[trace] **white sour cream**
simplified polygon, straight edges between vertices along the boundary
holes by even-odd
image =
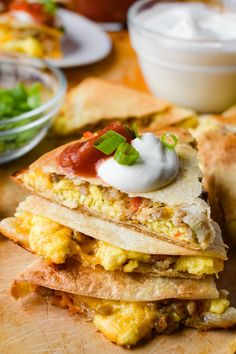
[[[35,21],[31,14],[26,11],[20,10],[12,10],[11,12],[11,16],[13,16],[16,20],[25,24],[31,24],[35,22]]]
[[[157,31],[165,35],[181,39],[192,40],[231,40],[236,39],[236,14],[228,11],[223,11],[219,8],[215,7],[211,7],[200,3],[167,3],[165,4],[158,4],[151,10],[146,12],[145,16],[143,18],[143,25],[148,29]]]
[[[99,164],[97,171],[98,176],[105,182],[116,189],[126,192],[148,192],[156,190],[163,187],[171,182],[176,176],[178,172],[179,164],[178,156],[174,150],[171,150],[164,147],[160,140],[151,133],[145,133],[139,138],[134,139],[131,143],[134,148],[141,154],[135,164],[128,166],[121,165],[116,162],[113,157],[106,160]]]

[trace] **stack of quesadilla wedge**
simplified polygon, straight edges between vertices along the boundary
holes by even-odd
[[[82,160],[77,159],[82,145],[84,151],[98,135],[62,146],[44,155],[27,169],[17,173],[13,178],[34,193],[19,205],[14,216],[1,221],[0,230],[3,234],[29,251],[44,258],[30,267],[16,278],[12,286],[12,293],[17,299],[33,291],[51,300],[52,304],[68,309],[72,314],[80,314],[90,319],[98,330],[114,343],[130,347],[143,339],[151,336],[154,330],[158,333],[170,333],[184,326],[205,330],[231,327],[236,324],[236,309],[231,307],[225,290],[217,290],[214,279],[223,268],[223,263],[227,258],[219,227],[211,220],[209,207],[202,197],[201,174],[198,165],[195,149],[179,135],[179,142],[175,149],[180,162],[177,176],[172,182],[160,189],[149,192],[130,193],[117,189],[106,183],[96,175],[90,176],[78,172]],[[86,162],[92,164],[91,155],[86,154]]]

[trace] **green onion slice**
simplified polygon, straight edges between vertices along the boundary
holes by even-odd
[[[40,0],[39,2],[44,5],[43,6],[44,11],[48,13],[53,16],[53,14],[54,16],[57,9],[57,6],[56,1],[52,0]]]
[[[134,139],[137,138],[139,138],[139,136],[137,128],[137,124],[134,122],[133,122],[131,127],[130,127],[127,125],[125,125],[125,128],[130,136]]]
[[[126,141],[125,137],[124,137],[118,133],[112,130],[109,130],[109,131],[102,135],[93,145],[94,147],[102,152],[107,155],[109,155],[115,151],[119,146],[121,144]]]
[[[132,124],[132,128],[135,138],[139,138],[138,129],[137,128],[137,124],[135,122]]]
[[[163,145],[167,148],[171,150],[173,150],[176,146],[178,142],[178,139],[174,134],[166,133],[162,135],[160,139]]]
[[[114,155],[114,160],[118,163],[122,165],[131,165],[135,163],[139,156],[139,152],[130,144],[126,142],[122,142],[124,143],[120,144],[116,151]]]

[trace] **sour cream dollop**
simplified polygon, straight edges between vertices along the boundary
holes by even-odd
[[[116,162],[113,157],[105,160],[98,165],[97,172],[98,176],[105,182],[116,189],[126,192],[150,192],[162,188],[174,180],[178,172],[179,162],[176,152],[165,147],[157,137],[151,133],[145,133],[140,137],[132,140],[131,145],[141,154],[135,164],[128,166],[121,165]]]
[[[11,16],[13,16],[16,20],[25,24],[31,24],[35,22],[34,18],[33,17],[29,12],[22,10],[12,10],[11,12]]]
[[[175,38],[191,40],[230,40],[236,39],[236,14],[219,8],[200,3],[173,3],[162,3],[158,4],[148,11],[147,10],[144,17],[142,20],[142,24],[148,29],[157,31],[165,35]]]

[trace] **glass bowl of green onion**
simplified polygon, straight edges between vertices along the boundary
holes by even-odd
[[[53,118],[59,110],[63,101],[67,86],[66,80],[62,72],[58,69],[43,61],[26,59],[22,60],[9,58],[4,58],[0,60],[0,164],[6,163],[19,157],[25,154],[35,147],[45,136],[49,128]]]

